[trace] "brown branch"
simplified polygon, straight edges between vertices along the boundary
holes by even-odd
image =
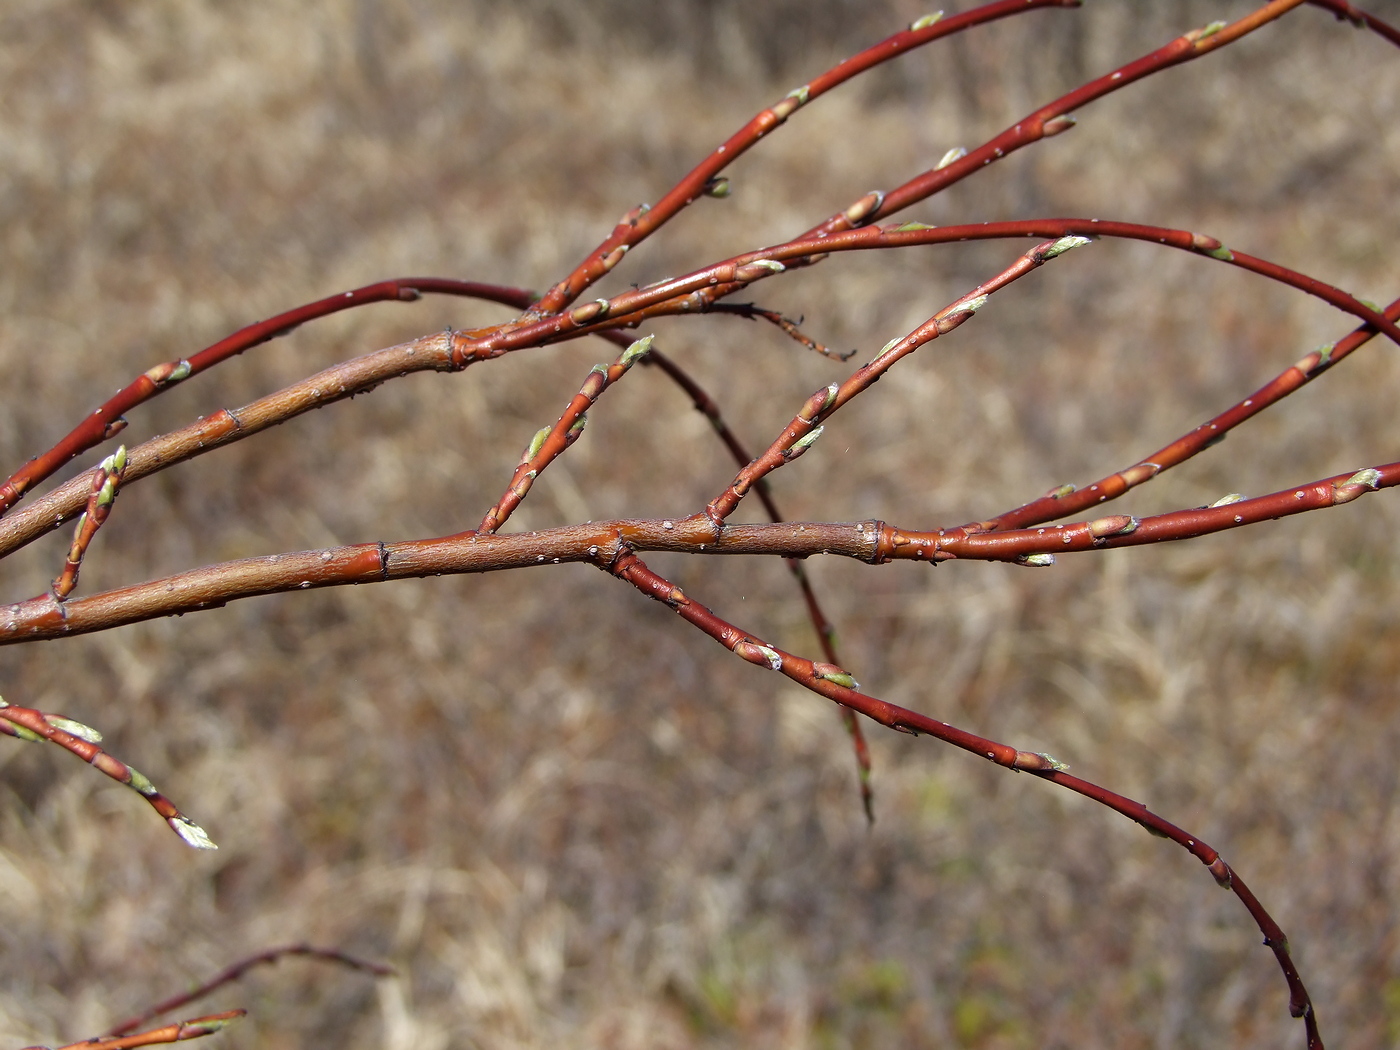
[[[856,371],[842,384],[833,383],[810,396],[800,411],[761,456],[742,469],[729,487],[707,504],[703,514],[719,528],[736,507],[756,481],[803,454],[823,431],[822,423],[849,401],[871,387],[897,362],[917,349],[962,325],[997,291],[1063,253],[1087,242],[1083,237],[1071,236],[1042,244],[1021,256],[1015,263],[942,309],[908,335],[888,343],[877,357]]]
[[[395,971],[390,967],[362,959],[336,949],[319,948],[303,943],[266,950],[248,957],[231,965],[209,980],[191,991],[173,996],[114,1026],[101,1038],[108,1039],[123,1036],[158,1016],[183,1007],[208,995],[222,987],[240,979],[250,970],[256,967],[275,963],[284,957],[297,956],[334,963],[379,977],[393,976]]]
[[[127,459],[126,446],[120,446],[114,454],[105,458],[92,476],[91,490],[86,509],[79,517],[74,537],[59,577],[52,582],[51,592],[54,598],[61,603],[76,587],[82,561],[99,528],[105,523],[124,475]]]
[[[379,282],[309,303],[243,328],[188,358],[153,366],[97,408],[53,448],[25,464],[0,486],[0,516],[18,501],[25,492],[48,477],[74,457],[119,433],[127,424],[123,414],[173,386],[251,348],[288,333],[308,321],[374,302],[419,300],[422,293],[446,294],[488,300],[525,309],[535,297],[526,290],[482,283],[429,277],[397,279]]]
[[[137,1047],[170,1043],[198,1038],[220,1031],[246,1014],[245,1010],[237,1009],[185,1021],[172,1023],[162,1027],[145,1032],[118,1038],[99,1037],[67,1045],[58,1050],[126,1050]],[[43,1047],[30,1047],[25,1050],[49,1050]]]
[[[46,714],[35,709],[12,706],[0,698],[0,733],[33,742],[47,740],[74,754],[103,773],[140,794],[187,845],[197,849],[213,850],[218,848],[203,829],[187,817],[140,772],[98,747],[103,735],[90,727],[58,715]],[[51,596],[45,595],[46,600],[55,601]]]
[[[816,663],[766,643],[724,620],[647,567],[634,553],[624,547],[604,569],[678,613],[681,617],[748,662],[777,671],[806,688],[853,709],[893,729],[915,735],[929,735],[1009,769],[1028,772],[1091,799],[1139,823],[1149,831],[1176,842],[1204,864],[1220,886],[1232,890],[1254,918],[1283,973],[1290,993],[1289,1013],[1304,1020],[1309,1050],[1323,1050],[1311,1000],[1289,953],[1288,942],[1281,928],[1219,852],[1195,835],[1152,812],[1146,806],[1065,771],[1068,767],[1047,754],[1023,751],[860,692],[849,674],[836,665]]]
[[[957,15],[921,17],[904,30],[870,47],[796,89],[774,105],[762,111],[697,165],[653,206],[644,204],[628,212],[609,236],[576,269],[541,299],[536,308],[542,314],[557,314],[620,262],[627,252],[708,191],[722,171],[803,106],[850,79],[915,48],[969,28],[1042,7],[1078,7],[1081,0],[999,0]]]
[[[574,562],[607,563],[622,549],[718,555],[744,554],[803,558],[830,553],[874,563],[891,559],[938,562],[955,558],[1022,561],[1028,556],[1180,540],[1346,503],[1367,492],[1400,484],[1400,461],[1332,477],[1251,500],[1139,519],[1121,515],[1039,531],[976,533],[960,528],[924,532],[904,529],[878,521],[716,525],[702,514],[685,519],[623,519],[506,535],[468,532],[439,538],[352,545],[222,562],[159,579],[60,603],[46,595],[0,607],[0,645],[74,636],[151,619],[219,607],[237,599],[273,593],[431,576],[476,573]]]
[[[1072,484],[1055,488],[1043,496],[1020,507],[966,527],[974,531],[992,531],[1022,528],[1072,515],[1113,499],[1220,442],[1227,433],[1322,374],[1376,335],[1376,328],[1364,324],[1342,339],[1313,351],[1246,398],[1130,467],[1077,490]],[[1392,321],[1400,318],[1400,298],[1386,307],[1385,316]]]
[[[1304,0],[1272,0],[1259,9],[1229,25],[1219,22],[1185,34],[1153,52],[1085,84],[1025,116],[1009,128],[956,159],[929,170],[886,193],[873,192],[806,233],[803,238],[827,235],[855,227],[875,223],[943,190],[966,177],[1028,145],[1069,130],[1075,124],[1070,114],[1090,103],[1146,77],[1194,59],[1238,39],[1300,5]]]

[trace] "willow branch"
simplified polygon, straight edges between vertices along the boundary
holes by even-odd
[[[297,956],[336,964],[379,977],[393,976],[395,972],[392,968],[357,957],[336,949],[319,948],[304,943],[271,949],[253,955],[231,965],[217,975],[191,991],[171,997],[128,1019],[109,1029],[103,1038],[110,1039],[123,1036],[153,1019],[203,998],[224,986],[240,979],[250,970],[256,967],[275,963],[286,957]]]
[[[1289,990],[1289,1013],[1304,1020],[1310,1050],[1321,1050],[1322,1045],[1311,1000],[1289,953],[1288,942],[1281,928],[1219,852],[1196,835],[1164,819],[1142,804],[1066,772],[1067,766],[1048,754],[1023,751],[860,692],[849,674],[837,666],[813,662],[762,641],[716,615],[650,569],[631,551],[623,548],[605,569],[679,614],[682,618],[748,662],[776,671],[812,691],[851,708],[897,731],[928,735],[1004,767],[1027,772],[1093,800],[1133,820],[1156,835],[1171,839],[1204,864],[1220,886],[1233,891],[1256,921],[1284,976]]]
[[[926,322],[904,337],[890,341],[878,356],[856,371],[841,384],[833,383],[810,396],[800,411],[762,455],[742,469],[730,486],[708,503],[703,514],[718,527],[732,513],[755,482],[783,465],[800,457],[822,433],[824,421],[852,399],[871,387],[897,362],[921,347],[965,323],[995,292],[1074,247],[1087,243],[1085,238],[1072,236],[1038,245],[1000,273],[937,312]]]
[[[873,192],[804,234],[803,238],[825,235],[876,222],[925,199],[1023,147],[1071,129],[1075,122],[1069,114],[1138,80],[1192,60],[1235,41],[1300,5],[1304,0],[1272,0],[1254,12],[1230,24],[1220,22],[1186,33],[1151,53],[1087,83],[1031,113],[975,149],[951,158],[887,193]]]
[[[535,308],[541,314],[557,314],[619,263],[626,253],[709,190],[726,167],[791,117],[798,109],[855,76],[918,47],[969,28],[1042,7],[1078,7],[1081,0],[1002,0],[945,18],[940,14],[917,20],[906,29],[870,47],[803,85],[761,112],[704,159],[654,205],[642,205],[628,212],[609,235],[572,273],[543,296]]]
[[[446,294],[488,300],[523,309],[533,301],[534,295],[526,290],[484,283],[430,277],[397,279],[379,282],[309,303],[243,328],[189,358],[153,366],[97,408],[53,448],[25,464],[0,486],[0,516],[18,501],[25,492],[48,477],[74,457],[121,432],[127,424],[123,414],[177,384],[251,348],[293,331],[303,323],[376,301],[418,301],[422,293]]]
[[[1344,504],[1368,492],[1400,484],[1400,461],[1336,476],[1250,500],[1139,519],[1121,515],[1047,529],[975,534],[963,528],[921,532],[888,525],[882,521],[715,525],[701,513],[685,519],[622,519],[505,535],[468,532],[440,538],[359,544],[229,561],[61,603],[46,595],[0,607],[0,645],[73,636],[155,618],[214,608],[247,597],[298,590],[432,576],[488,572],[574,562],[607,563],[623,548],[717,555],[741,554],[805,558],[820,554],[838,555],[875,563],[893,559],[935,562],[959,558],[1022,561],[1029,555],[1102,549],[1192,538],[1266,520]]]
[[[1053,489],[1040,498],[987,520],[966,527],[975,531],[992,531],[1023,528],[1078,513],[1113,499],[1220,442],[1228,432],[1313,380],[1375,336],[1376,328],[1364,324],[1342,339],[1314,350],[1247,397],[1129,468],[1103,478],[1083,488],[1067,485]],[[1392,321],[1400,318],[1400,298],[1386,307],[1385,316]]]
[[[177,1022],[145,1032],[116,1038],[100,1037],[65,1046],[59,1050],[127,1050],[138,1047],[171,1043],[203,1037],[221,1030],[245,1015],[245,1010],[237,1009],[185,1021]],[[47,1050],[47,1048],[27,1048],[27,1050]]]
[[[103,736],[93,728],[58,715],[46,714],[35,709],[13,706],[0,699],[0,733],[33,742],[47,740],[74,754],[103,773],[140,794],[184,842],[194,848],[212,850],[218,848],[202,828],[187,817],[141,773],[103,750],[98,744]],[[45,595],[45,600],[54,601],[52,596]]]

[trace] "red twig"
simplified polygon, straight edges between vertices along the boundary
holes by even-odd
[[[541,299],[536,308],[542,314],[556,314],[617,265],[627,252],[700,197],[725,168],[802,107],[855,76],[915,48],[972,27],[1042,7],[1076,7],[1081,0],[1000,0],[944,19],[941,15],[918,19],[910,27],[870,47],[803,85],[760,113],[703,160],[654,205],[643,205],[627,213],[609,236],[579,266]]]
[[[0,515],[16,503],[24,493],[74,457],[117,434],[128,425],[123,414],[178,383],[251,348],[288,333],[308,321],[374,302],[419,300],[422,293],[447,294],[488,300],[523,309],[533,301],[533,294],[521,289],[482,283],[430,277],[387,280],[305,304],[239,330],[189,358],[153,366],[97,408],[53,448],[25,464],[0,485]]]
[[[245,1010],[237,1009],[180,1022],[176,1022],[145,1032],[116,1038],[100,1037],[67,1045],[58,1050],[126,1050],[137,1047],[170,1043],[198,1038],[217,1032],[245,1015]],[[25,1050],[49,1050],[43,1047],[30,1047]]]
[[[266,950],[234,963],[203,984],[192,990],[169,998],[111,1028],[103,1038],[108,1039],[123,1036],[158,1016],[183,1007],[241,978],[250,970],[259,966],[272,964],[287,956],[298,956],[334,963],[379,977],[393,976],[395,972],[392,968],[357,957],[336,949],[319,948],[303,943]],[[113,1045],[103,1042],[103,1046]]]
[[[1016,509],[966,527],[974,531],[990,531],[1022,528],[1074,514],[1113,499],[1220,442],[1228,432],[1322,374],[1376,335],[1376,328],[1364,324],[1342,339],[1313,351],[1249,396],[1131,467],[1078,489],[1071,485],[1061,486]],[[1400,317],[1400,298],[1386,307],[1385,316],[1392,321]]]
[[[681,617],[748,662],[777,671],[808,689],[851,708],[897,731],[931,736],[1007,768],[1031,773],[1089,798],[1137,822],[1151,832],[1176,842],[1204,864],[1220,886],[1233,891],[1255,920],[1284,975],[1290,994],[1290,1014],[1303,1018],[1310,1050],[1321,1050],[1322,1044],[1311,1000],[1290,955],[1287,939],[1280,927],[1219,852],[1195,835],[1155,814],[1144,805],[1064,771],[1069,768],[1048,754],[1023,751],[859,692],[850,675],[838,666],[813,662],[763,642],[726,621],[648,568],[634,553],[624,547],[605,569],[678,613]]]
[[[12,706],[0,699],[0,733],[31,741],[47,740],[71,752],[113,779],[131,788],[146,800],[186,844],[198,849],[218,849],[205,831],[187,817],[140,772],[117,759],[97,745],[103,737],[95,729],[58,715],[46,714],[35,709]]]
[[[75,589],[83,558],[98,530],[106,521],[125,472],[127,456],[125,447],[121,445],[113,455],[107,457],[92,474],[91,491],[86,510],[79,517],[74,537],[59,577],[53,581],[51,592],[56,601],[63,601]]]

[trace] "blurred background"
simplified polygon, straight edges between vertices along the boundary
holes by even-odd
[[[8,700],[88,721],[216,838],[218,853],[188,851],[132,793],[56,750],[0,740],[0,1040],[10,1045],[75,1041],[264,947],[305,939],[393,964],[389,981],[285,960],[181,1015],[248,1006],[223,1047],[1093,1047],[1302,1046],[1279,973],[1244,910],[1183,852],[1085,800],[938,745],[872,728],[877,824],[864,824],[848,741],[829,704],[745,663],[597,570],[572,567],[261,598],[203,614],[0,653],[0,690]],[[926,12],[913,2],[287,0],[10,0],[0,12],[0,450],[7,471],[51,444],[119,384],[280,309],[385,277],[435,274],[547,288],[639,202],[652,200],[749,116],[832,64]],[[1329,1038],[1348,1047],[1400,1046],[1397,498],[1385,492],[1340,509],[1173,546],[1064,557],[1049,571],[1001,565],[809,563],[849,666],[869,692],[1026,749],[1045,750],[1206,838],[1236,866],[1287,931]],[[804,460],[773,479],[790,517],[952,526],[1133,464],[1353,325],[1318,302],[1208,260],[1139,244],[1100,242],[1035,273],[840,414]],[[1307,7],[1236,45],[1093,104],[1073,131],[1022,152],[906,215],[930,223],[1069,214],[1199,229],[1383,303],[1400,291],[1394,251],[1400,55],[1379,39]],[[324,545],[440,535],[476,525],[529,441],[611,349],[596,340],[514,355],[454,376],[412,375],[126,490],[82,573],[83,594],[217,560]],[[730,170],[732,198],[701,201],[612,273],[613,291],[794,235],[874,188],[888,189],[1093,76],[1251,2],[1115,3],[1032,13],[908,55],[810,106]],[[1223,444],[1121,502],[1139,516],[1265,491],[1396,458],[1397,349],[1376,342]],[[735,470],[704,421],[659,373],[640,368],[599,404],[585,437],[537,485],[508,528],[695,511]],[[1001,243],[846,256],[764,283],[754,297],[861,360],[1006,264],[1029,244]],[[301,328],[132,413],[129,444],[367,351],[427,332],[506,319],[500,307],[439,299],[372,307]],[[849,373],[763,326],[717,316],[656,322],[657,343],[700,378],[751,447],[770,439],[812,389]],[[782,563],[655,556],[649,561],[723,616],[799,653],[819,650]],[[39,594],[62,564],[67,528],[0,566],[6,596]]]

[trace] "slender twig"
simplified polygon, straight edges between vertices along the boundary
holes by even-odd
[[[171,1043],[199,1038],[219,1031],[247,1014],[242,1008],[180,1022],[176,1022],[144,1032],[115,1038],[103,1036],[67,1045],[58,1050],[126,1050],[130,1048]],[[48,1050],[41,1047],[32,1047],[25,1050]]]
[[[0,515],[17,502],[25,492],[48,477],[69,460],[120,432],[127,424],[123,414],[177,384],[251,348],[288,333],[308,321],[374,302],[419,300],[422,293],[444,294],[488,300],[525,309],[535,298],[529,291],[491,284],[430,277],[386,280],[309,303],[240,329],[189,358],[153,366],[98,407],[53,448],[25,464],[0,485]]]
[[[1220,442],[1228,432],[1318,377],[1376,335],[1376,328],[1365,324],[1336,342],[1312,351],[1262,387],[1213,418],[1126,469],[1077,489],[1072,485],[1059,486],[1034,501],[981,522],[966,527],[975,531],[991,531],[1021,528],[1066,517],[1113,499]],[[1386,307],[1385,316],[1392,321],[1400,318],[1400,298]]]
[[[822,433],[824,421],[852,399],[871,387],[897,362],[921,347],[965,323],[997,291],[1061,254],[1087,242],[1083,237],[1071,236],[1038,245],[1000,273],[937,312],[927,321],[903,338],[891,340],[876,357],[841,383],[833,383],[815,392],[789,424],[762,455],[740,471],[730,486],[708,503],[704,515],[719,528],[756,481],[803,454]]]
[[[1188,539],[1272,519],[1340,505],[1370,491],[1400,485],[1400,461],[1336,475],[1255,499],[1138,519],[1120,515],[1037,531],[979,533],[960,528],[925,531],[892,526],[880,521],[741,524],[726,522],[721,530],[702,514],[686,519],[621,519],[504,535],[468,532],[432,539],[368,543],[265,556],[212,564],[159,579],[58,603],[47,595],[0,607],[0,645],[74,636],[147,620],[219,607],[238,599],[273,593],[432,576],[489,572],[554,564],[608,561],[622,547],[715,555],[761,555],[800,558],[835,554],[873,563],[892,559],[935,562],[957,558],[1020,561],[1027,555],[1065,553]]]
[[[35,709],[13,706],[0,699],[0,733],[35,742],[46,740],[68,750],[113,779],[131,788],[146,800],[186,844],[198,849],[212,850],[217,848],[204,829],[189,819],[140,772],[117,759],[98,746],[103,737],[97,730],[62,716],[46,714]]]
[[[794,321],[786,317],[779,312],[758,307],[752,303],[744,304],[716,303],[708,308],[711,313],[725,314],[742,317],[751,320],[763,320],[777,327],[792,339],[808,349],[834,360],[847,361],[859,351],[851,350],[844,353],[833,350],[813,339],[801,331],[801,319]]]
[[[760,113],[705,158],[654,205],[642,205],[626,213],[615,229],[571,274],[542,297],[536,308],[541,314],[557,314],[620,262],[625,254],[698,198],[705,195],[723,170],[802,107],[846,81],[908,51],[969,28],[1042,7],[1077,7],[1081,0],[1002,0],[945,18],[939,15],[918,19],[907,28],[870,47],[800,87]]]
[[[73,540],[60,575],[52,582],[51,593],[57,601],[64,601],[76,586],[83,558],[95,535],[108,517],[127,464],[126,446],[120,446],[115,453],[104,459],[97,470],[92,473],[91,491],[86,509],[79,517]]]
[[[1281,928],[1219,852],[1195,835],[1157,815],[1138,802],[1065,772],[1068,767],[1048,754],[1023,751],[860,692],[848,672],[830,664],[816,663],[764,642],[721,618],[647,567],[634,553],[624,547],[605,569],[678,613],[681,617],[748,662],[777,671],[810,690],[849,707],[893,729],[915,735],[929,735],[1012,770],[1026,771],[1091,799],[1130,818],[1154,834],[1174,840],[1206,866],[1219,885],[1233,891],[1253,917],[1283,973],[1290,992],[1290,1014],[1304,1019],[1310,1050],[1321,1050],[1322,1045],[1311,1000],[1289,953],[1288,942]]]
[[[395,972],[391,967],[365,960],[336,949],[320,948],[303,943],[265,950],[236,962],[193,990],[173,996],[112,1027],[103,1038],[108,1039],[123,1036],[155,1018],[190,1004],[241,978],[250,970],[259,966],[273,964],[288,956],[298,956],[337,964],[378,977],[393,976]]]

